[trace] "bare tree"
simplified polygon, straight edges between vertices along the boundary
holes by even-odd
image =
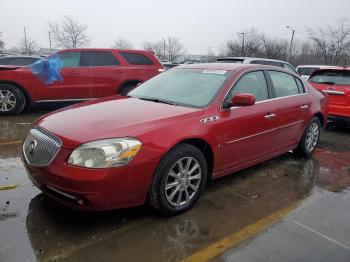
[[[21,52],[23,54],[34,55],[32,54],[38,53],[39,48],[36,42],[32,39],[27,39],[27,44],[24,38],[19,42],[20,53]]]
[[[279,40],[268,37],[264,34],[261,34],[260,39],[261,39],[262,47],[262,52],[263,56],[272,59],[278,59],[283,60],[287,59],[289,47],[288,41],[284,40]]]
[[[122,38],[118,38],[118,39],[114,41],[114,46],[113,44],[112,48],[119,49],[133,49],[133,44],[126,40],[127,39]]]
[[[257,57],[262,56],[261,52],[262,46],[261,37],[257,29],[253,28],[246,30],[244,30],[244,48],[243,50],[244,56]],[[235,38],[227,41],[226,44],[226,55],[231,56],[242,56],[242,49],[243,43],[241,35],[243,33],[239,32],[238,32]]]
[[[161,60],[166,60],[173,61],[180,57],[184,52],[184,48],[180,41],[177,37],[172,36],[162,40],[154,42],[150,42],[148,41],[143,43],[143,48],[147,50],[153,51],[157,57]]]
[[[339,64],[341,59],[347,56],[347,54],[350,50],[350,26],[346,22],[346,18],[341,18],[343,19],[336,20],[336,24],[333,26],[329,26],[326,28],[321,28],[317,30],[308,29],[309,34],[309,38],[313,41],[318,52],[322,55],[323,59],[323,63],[328,64]]]
[[[70,16],[64,16],[63,20],[61,24],[55,23],[49,23],[49,28],[51,32],[53,37],[53,41],[59,46],[67,48],[75,48],[87,46],[90,41],[90,37],[86,33],[88,27],[84,24],[80,24],[76,21]]]
[[[152,42],[148,41],[143,43],[143,49],[151,51],[161,60],[166,60],[168,59],[166,53],[167,55],[167,46],[165,40],[163,41]]]
[[[3,40],[1,39],[2,35],[2,33],[0,30],[0,48],[4,48],[5,44]]]
[[[177,37],[168,37],[167,40],[167,47],[168,57],[169,61],[173,61],[178,58],[182,54],[184,50],[183,46],[180,41]]]

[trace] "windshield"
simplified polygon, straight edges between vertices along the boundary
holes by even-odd
[[[315,73],[310,80],[311,82],[318,83],[330,84],[339,85],[350,85],[350,71],[340,70],[324,70]]]
[[[198,108],[202,108],[208,105],[215,97],[218,92],[225,83],[231,74],[231,71],[219,70],[193,69],[171,69],[144,83],[129,93],[128,96],[150,100],[157,100],[157,102],[165,102],[180,105]]]

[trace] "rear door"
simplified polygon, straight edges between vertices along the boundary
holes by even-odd
[[[143,82],[151,78],[159,73],[159,67],[154,64],[150,58],[149,58],[144,54],[136,52],[128,51],[120,51],[119,54],[129,65],[127,68],[127,78],[136,82]]]
[[[83,51],[81,55],[79,74],[81,83],[83,83],[86,89],[89,90],[89,97],[94,98],[109,96],[117,94],[117,90],[124,80],[126,78],[125,67],[121,65],[118,59],[114,56],[113,52],[109,51]]]
[[[230,100],[236,93],[252,93],[256,98],[256,102],[254,106],[238,107],[234,107],[230,109],[222,110],[220,118],[220,132],[222,136],[222,146],[221,155],[218,159],[219,163],[223,170],[246,164],[257,159],[262,158],[274,152],[278,146],[276,145],[275,136],[276,107],[274,103],[269,100],[269,92],[265,76],[263,71],[254,71],[245,74],[241,77],[227,95],[225,100]]]
[[[305,92],[305,88],[303,84],[299,79],[288,73],[277,71],[268,71],[269,82],[270,82],[273,88],[274,96],[273,102],[277,108],[276,115],[276,119],[277,129],[275,138],[280,150],[287,148],[296,144],[299,142],[300,135],[303,131],[307,120],[309,108],[311,104],[311,101]]]

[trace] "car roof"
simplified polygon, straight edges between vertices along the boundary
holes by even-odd
[[[63,49],[58,51],[58,53],[70,51],[76,51],[74,52],[85,51],[111,51],[126,52],[143,53],[154,53],[151,51],[145,50],[127,49],[123,49],[105,48],[71,48],[69,49]]]
[[[341,66],[325,65],[300,65],[296,67],[299,68],[307,68],[309,67],[314,68],[316,67],[321,69],[326,68],[331,68],[329,69],[336,68],[342,68]]]
[[[181,64],[175,68],[180,69],[196,69],[219,70],[234,71],[240,69],[248,69],[246,70],[252,69],[271,70],[275,70],[283,72],[291,73],[294,75],[298,75],[293,72],[287,69],[280,67],[267,65],[255,64],[232,63],[231,63],[200,63],[196,64]]]
[[[231,60],[229,59],[235,60],[239,60],[250,61],[254,60],[265,61],[280,62],[289,64],[288,62],[281,60],[272,59],[264,58],[248,57],[221,57],[219,58],[218,59],[218,60],[222,59],[223,60]]]
[[[0,59],[7,59],[5,60],[9,59],[24,58],[30,58],[39,59],[42,57],[34,56],[3,56],[5,57],[0,57]]]

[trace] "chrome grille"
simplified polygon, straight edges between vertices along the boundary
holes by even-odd
[[[41,131],[37,129],[31,129],[28,134],[23,144],[23,154],[25,159],[27,163],[33,166],[46,166],[50,164],[53,160],[58,152],[62,144],[60,140],[56,137],[51,134]]]

